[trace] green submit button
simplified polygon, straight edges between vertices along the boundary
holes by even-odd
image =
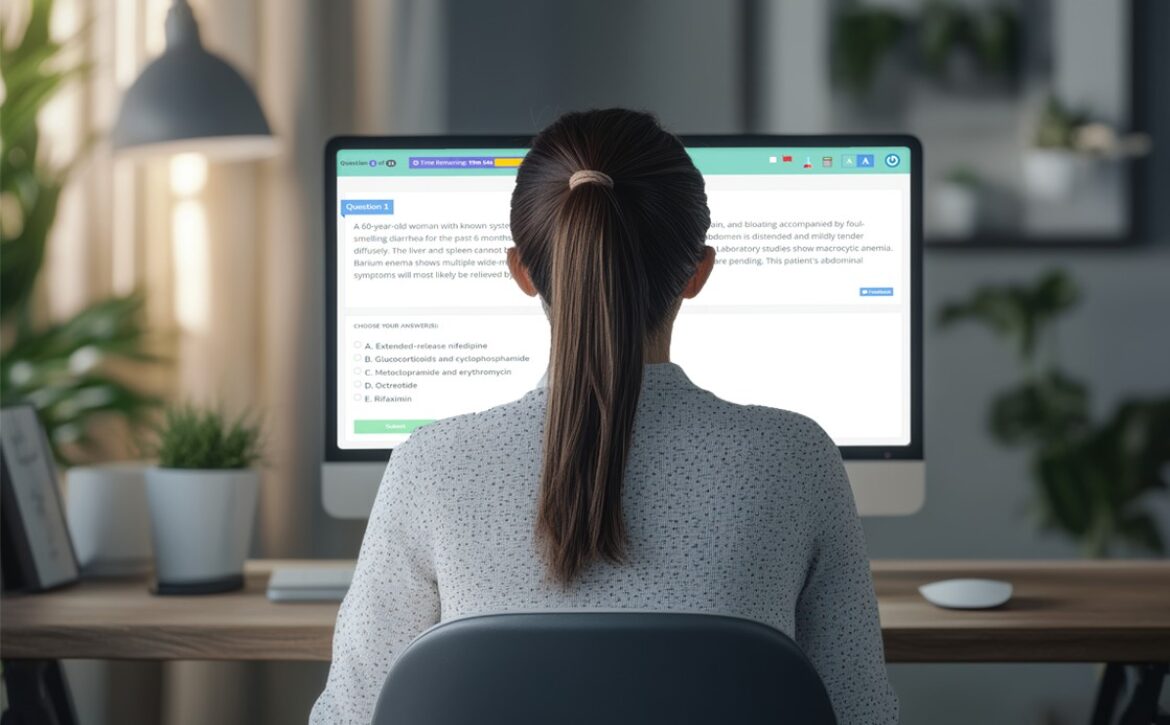
[[[417,420],[405,419],[395,420],[355,420],[354,425],[354,434],[404,434],[413,432],[415,429],[433,422],[433,419],[421,419]]]

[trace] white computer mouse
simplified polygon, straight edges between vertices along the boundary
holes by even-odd
[[[926,600],[939,607],[951,609],[986,609],[998,607],[1006,603],[1011,597],[1013,590],[1012,584],[998,580],[957,578],[933,582],[920,586],[919,591]]]

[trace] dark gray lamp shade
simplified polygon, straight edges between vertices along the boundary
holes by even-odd
[[[167,46],[164,53],[149,64],[125,94],[112,137],[114,150],[141,153],[160,153],[199,152],[218,159],[246,159],[271,155],[276,149],[276,144],[255,93],[238,71],[202,46],[195,20],[186,1],[177,0],[168,13],[166,23]]]

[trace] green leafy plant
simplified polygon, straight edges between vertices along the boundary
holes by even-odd
[[[922,12],[919,30],[919,44],[924,66],[930,72],[940,74],[944,71],[949,57],[957,45],[969,43],[972,35],[972,25],[967,11],[950,3],[936,1],[927,3]]]
[[[950,1],[934,0],[925,4],[918,25],[918,40],[923,67],[927,72],[936,76],[945,76],[948,62],[954,52],[961,49],[967,50],[975,58],[984,74],[1006,77],[1014,76],[1018,68],[1019,50],[1019,23],[1016,11],[1003,5],[997,5],[977,12]]]
[[[1005,5],[998,5],[973,18],[973,39],[977,55],[985,71],[1002,76],[1013,76],[1018,74],[1021,54],[1020,45],[1021,32],[1018,11]]]
[[[882,8],[852,7],[843,11],[834,22],[833,54],[832,73],[835,81],[852,92],[861,93],[869,89],[884,57],[896,46],[904,33],[906,21],[900,14]]]
[[[952,184],[974,190],[983,186],[983,180],[974,169],[968,166],[959,166],[954,168],[944,176],[944,180]]]
[[[992,77],[1012,79],[1018,76],[1020,61],[1020,24],[1017,10],[1001,3],[976,11],[950,0],[931,0],[916,14],[853,3],[839,13],[833,23],[833,81],[858,96],[869,91],[883,60],[905,45],[919,49],[916,57],[922,73],[936,77],[946,77],[950,59],[957,51],[965,50],[974,58],[982,72]]]
[[[1098,421],[1090,414],[1090,395],[1087,386],[1060,369],[1054,339],[1056,322],[1080,301],[1080,291],[1064,272],[1057,270],[1046,273],[1030,285],[991,285],[976,289],[969,298],[944,305],[938,319],[943,328],[969,321],[982,324],[1013,345],[1023,368],[1023,381],[996,396],[991,403],[988,415],[989,431],[1001,444],[1028,448],[1037,489],[1037,502],[1043,527],[1061,532],[1078,542],[1086,556],[1103,557],[1123,546],[1163,554],[1166,548],[1156,521],[1147,507],[1149,497],[1165,494],[1170,487],[1165,477],[1170,469],[1170,398],[1123,400],[1112,414]]]
[[[222,470],[247,469],[260,462],[262,455],[261,427],[246,415],[231,420],[219,409],[201,409],[188,403],[168,408],[161,423],[156,427],[156,441],[151,451],[162,468]]]
[[[1066,107],[1057,97],[1050,96],[1038,121],[1034,142],[1035,147],[1054,149],[1076,149],[1077,132],[1090,121],[1086,112]]]
[[[47,240],[57,212],[60,195],[74,165],[51,166],[40,153],[40,140],[36,122],[41,109],[68,81],[89,71],[85,64],[68,64],[63,60],[69,44],[52,40],[49,30],[53,0],[30,0],[27,25],[17,34],[0,22],[0,76],[5,88],[0,110],[0,320],[4,342],[0,365],[0,403],[30,402],[37,408],[58,459],[66,460],[65,445],[77,445],[83,450],[93,442],[89,429],[96,416],[116,415],[136,425],[157,401],[107,372],[105,363],[112,359],[153,360],[145,351],[145,332],[141,322],[143,299],[140,293],[101,300],[66,321],[37,326],[33,320],[31,299],[45,257]]]

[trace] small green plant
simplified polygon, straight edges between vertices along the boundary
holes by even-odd
[[[262,441],[260,427],[248,414],[231,420],[219,409],[201,409],[188,403],[168,408],[161,423],[155,431],[157,439],[151,452],[156,456],[160,467],[174,469],[232,470],[250,468],[262,460]]]
[[[1102,557],[1124,547],[1162,554],[1166,550],[1156,519],[1148,507],[1153,496],[1165,495],[1170,486],[1170,396],[1122,401],[1111,415],[1096,420],[1091,412],[1088,386],[1062,370],[1057,359],[1054,329],[1056,322],[1079,302],[1080,292],[1066,273],[1055,269],[1028,285],[1005,284],[980,287],[969,298],[944,305],[938,319],[943,328],[966,321],[979,322],[1013,344],[1023,368],[1023,381],[994,397],[987,417],[991,435],[1003,445],[1029,448],[1041,522],[1045,528],[1062,532],[1078,543],[1087,556]]]

